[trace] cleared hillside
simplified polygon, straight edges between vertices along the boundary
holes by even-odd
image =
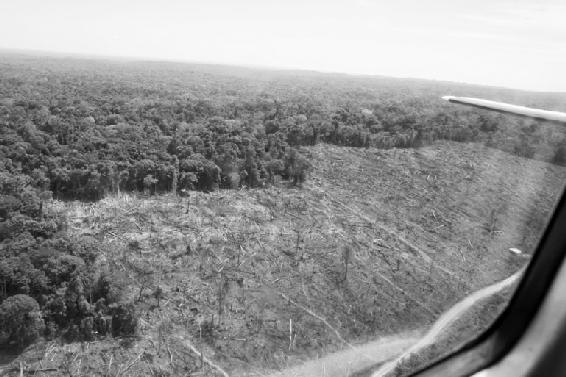
[[[111,375],[154,375],[155,368],[174,375],[195,371],[208,375],[261,375],[296,365],[300,362],[387,335],[400,334],[404,336],[431,324],[442,312],[468,293],[508,276],[526,262],[507,251],[516,246],[530,253],[566,177],[566,168],[526,159],[476,144],[442,142],[418,149],[366,149],[319,145],[301,149],[313,165],[312,173],[302,189],[273,188],[191,193],[189,199],[170,196],[134,197],[109,197],[93,204],[55,201],[49,210],[66,213],[69,233],[92,235],[104,251],[97,262],[124,276],[129,297],[141,297],[136,306],[140,321],[138,336],[121,349],[115,340],[57,346],[35,346],[43,367],[68,365],[75,375],[103,375],[103,364]],[[37,367],[29,351],[20,357]],[[72,356],[65,365],[64,351]],[[58,373],[38,372],[38,376]]]

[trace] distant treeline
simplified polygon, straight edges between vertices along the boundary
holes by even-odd
[[[213,190],[217,188],[258,187],[283,179],[298,185],[305,180],[309,164],[296,148],[321,142],[354,147],[405,148],[426,145],[438,139],[483,142],[519,155],[565,163],[564,134],[531,122],[444,103],[438,99],[438,90],[456,92],[467,88],[449,87],[439,89],[429,83],[388,80],[384,81],[336,76],[259,72],[255,76],[248,70],[176,64],[130,63],[14,56],[7,56],[0,64],[0,157],[5,171],[29,176],[39,190],[52,192],[58,198],[96,200],[111,192],[128,191],[164,192],[174,190]]]

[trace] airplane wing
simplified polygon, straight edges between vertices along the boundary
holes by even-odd
[[[462,104],[478,108],[492,110],[503,113],[512,114],[525,117],[546,121],[564,124],[566,124],[566,113],[555,111],[551,111],[532,108],[493,101],[475,98],[467,97],[443,96],[442,99],[450,102]]]

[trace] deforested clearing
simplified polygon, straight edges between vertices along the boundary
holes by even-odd
[[[314,166],[303,187],[290,189],[275,185],[267,188],[191,192],[188,197],[131,195],[111,196],[94,203],[52,201],[49,210],[65,213],[69,233],[94,237],[103,251],[97,261],[124,276],[128,295],[134,299],[140,325],[127,347],[117,348],[118,339],[92,343],[86,350],[75,349],[77,359],[67,361],[70,369],[83,359],[82,373],[103,375],[98,365],[105,365],[115,373],[130,366],[129,375],[151,375],[144,360],[151,358],[158,367],[175,374],[187,369],[210,375],[265,375],[323,355],[387,336],[411,339],[463,296],[510,275],[528,261],[507,251],[512,246],[531,253],[566,175],[566,168],[519,157],[473,143],[437,142],[429,146],[413,149],[352,148],[321,144],[300,149]],[[50,360],[43,359],[43,368],[62,363],[71,346],[50,344]],[[151,266],[151,272],[143,275],[144,266]],[[107,361],[114,355],[114,366]]]
[[[562,126],[456,105],[440,99],[446,95],[475,97],[559,111],[565,109],[565,93],[539,93],[447,82],[185,63],[64,57],[0,51],[0,373],[12,376],[216,376],[365,375],[383,366],[400,375],[469,341],[492,322],[513,293],[517,274],[530,261],[566,179],[566,129]]]

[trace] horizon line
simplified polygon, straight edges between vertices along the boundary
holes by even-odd
[[[370,78],[386,78],[400,80],[426,81],[430,82],[471,86],[495,89],[499,89],[524,92],[528,93],[558,95],[566,95],[566,91],[538,90],[496,85],[467,82],[408,76],[393,76],[391,75],[345,72],[296,67],[263,65],[247,63],[232,63],[212,61],[183,59],[179,58],[156,57],[124,55],[109,55],[93,53],[61,51],[51,50],[18,48],[0,46],[0,52],[6,52],[14,54],[21,54],[35,56],[42,56],[64,58],[81,58],[91,60],[96,60],[138,62],[173,63],[217,66],[232,67],[279,72],[283,71],[290,72],[296,71],[314,73],[325,75],[337,75],[357,77],[361,78],[365,77]]]

